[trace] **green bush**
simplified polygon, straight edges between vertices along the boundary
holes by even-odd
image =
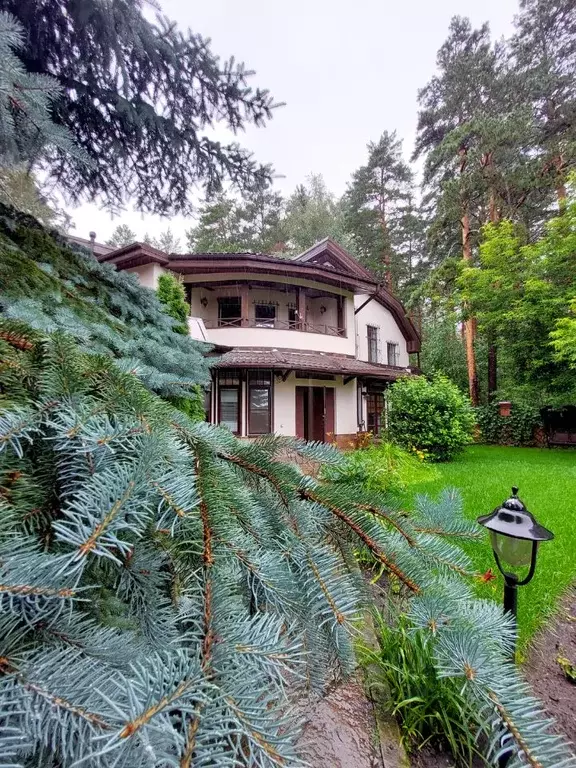
[[[436,471],[414,453],[410,452],[391,442],[381,442],[380,444],[346,454],[345,458],[340,465],[326,467],[323,474],[332,482],[363,486],[368,491],[382,493],[401,493],[411,483],[423,482],[433,479]]]
[[[403,616],[395,626],[388,626],[381,616],[376,616],[379,647],[377,651],[364,650],[362,657],[365,663],[376,663],[379,676],[387,695],[381,698],[386,700],[389,711],[397,720],[400,726],[404,746],[410,753],[428,744],[437,749],[449,751],[459,765],[487,764],[475,739],[481,723],[463,692],[461,680],[439,676],[430,635],[421,630],[415,631]]]
[[[479,431],[479,442],[493,444],[520,446],[534,445],[535,439],[535,430],[542,424],[538,409],[531,405],[520,402],[512,403],[510,416],[505,417],[500,415],[499,408],[497,403],[479,407],[474,410]]]
[[[466,398],[454,384],[441,374],[430,380],[422,376],[402,378],[395,382],[389,390],[388,401],[388,432],[393,441],[406,448],[422,451],[426,457],[434,461],[447,461],[452,459],[471,439],[475,421],[473,412]]]

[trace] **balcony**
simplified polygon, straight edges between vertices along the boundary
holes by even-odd
[[[320,289],[252,280],[231,285],[192,285],[190,291],[191,316],[202,321],[208,341],[226,346],[239,347],[265,347],[322,351],[350,355],[355,354],[354,309],[352,297]]]
[[[204,320],[205,329],[228,328],[260,328],[282,330],[297,331],[346,338],[346,329],[322,323],[300,322],[296,320],[282,320],[274,318],[264,319],[249,318],[242,321],[242,317],[224,319],[220,318],[216,320],[212,319],[208,319]]]

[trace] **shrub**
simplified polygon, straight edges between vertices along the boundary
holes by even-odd
[[[431,380],[422,376],[402,378],[395,382],[388,391],[388,432],[391,438],[401,446],[422,451],[433,461],[450,461],[471,439],[475,421],[473,413],[466,398],[455,385],[442,375],[437,375]]]
[[[494,444],[518,446],[533,445],[535,441],[535,431],[542,423],[538,409],[528,404],[520,402],[513,402],[510,415],[506,417],[500,415],[498,403],[477,407],[474,411],[479,431],[479,442]]]
[[[379,444],[347,453],[340,464],[326,467],[322,475],[334,482],[350,485],[359,485],[372,492],[397,494],[404,491],[409,484],[422,482],[433,478],[436,472],[431,466],[423,463],[422,458],[390,442],[383,441]]]

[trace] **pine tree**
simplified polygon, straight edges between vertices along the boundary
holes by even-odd
[[[165,307],[165,311],[179,323],[173,327],[175,332],[187,335],[189,331],[187,323],[187,319],[190,313],[190,307],[186,300],[185,293],[182,283],[173,274],[162,274],[158,280],[157,295],[159,300]]]
[[[5,765],[39,768],[166,766],[216,765],[265,767],[303,764],[293,745],[298,729],[288,705],[308,685],[319,689],[354,666],[353,646],[366,594],[353,556],[360,546],[385,568],[406,594],[408,619],[430,637],[440,673],[461,680],[461,689],[481,724],[479,738],[495,761],[502,745],[513,754],[508,765],[575,766],[576,760],[560,737],[551,734],[540,708],[507,658],[515,630],[496,603],[474,599],[463,575],[473,570],[468,558],[453,542],[477,534],[476,526],[461,519],[459,499],[447,493],[436,504],[424,498],[410,517],[398,512],[376,494],[303,476],[285,457],[288,448],[308,458],[339,463],[339,454],[329,446],[268,437],[246,444],[221,428],[194,423],[144,388],[132,370],[118,367],[110,357],[89,354],[60,332],[47,335],[1,319],[0,488],[1,617],[0,622],[0,751]]]
[[[107,245],[117,248],[121,248],[137,241],[137,235],[127,224],[118,224],[114,230],[110,238],[106,242]]]
[[[482,110],[489,111],[493,108],[492,98],[498,77],[498,57],[491,45],[488,24],[474,31],[468,19],[454,16],[450,25],[449,36],[438,52],[437,61],[439,72],[419,94],[420,110],[418,120],[418,132],[414,158],[426,155],[424,178],[425,185],[437,184],[440,188],[443,213],[454,225],[458,221],[461,230],[462,258],[467,265],[473,262],[473,215],[485,202],[486,198],[481,159],[485,154],[477,141],[476,122],[483,117]],[[475,352],[476,325],[474,317],[466,316],[464,322],[470,398],[475,406],[480,401]],[[475,152],[474,158],[470,157],[471,150]]]
[[[345,197],[346,228],[354,243],[356,251],[368,267],[378,275],[382,275],[388,287],[392,288],[398,284],[401,258],[396,249],[396,237],[403,211],[411,196],[412,173],[402,157],[401,141],[397,139],[395,132],[384,132],[378,142],[368,144],[368,162],[354,173]]]
[[[54,119],[95,162],[88,174],[84,165],[68,157],[59,147],[49,159],[49,172],[73,200],[98,199],[112,209],[120,209],[128,197],[140,210],[162,214],[190,211],[192,194],[198,183],[214,194],[227,179],[242,188],[260,178],[270,178],[270,169],[257,165],[250,154],[235,143],[223,144],[205,135],[210,126],[218,120],[235,133],[248,124],[263,125],[272,115],[274,104],[268,92],[248,86],[251,73],[232,59],[222,63],[211,50],[208,40],[193,32],[183,32],[162,16],[151,22],[144,14],[145,0],[113,0],[103,3],[98,0],[6,0],[2,6],[16,17],[25,29],[25,47],[19,52],[26,71],[37,80],[49,74],[56,78],[61,91],[54,105]]]
[[[199,210],[197,224],[186,231],[187,245],[189,251],[198,253],[221,252],[240,252],[244,249],[242,220],[238,208],[238,204],[236,200],[224,193],[220,193],[210,200],[205,201]]]
[[[566,182],[568,175],[576,160],[576,17],[572,0],[520,0],[520,13],[516,19],[516,32],[512,39],[512,48],[520,80],[527,100],[533,108],[538,132],[538,145],[542,151],[540,185],[551,184],[555,188],[559,205],[564,206],[566,198]]]
[[[307,177],[305,184],[298,185],[287,201],[283,226],[287,240],[288,249],[297,253],[301,253],[326,237],[330,237],[346,248],[353,247],[350,237],[345,231],[342,207],[328,189],[322,176],[318,174],[312,174]]]
[[[148,242],[156,248],[166,253],[180,253],[181,251],[180,239],[173,234],[171,227],[168,227],[167,229],[160,233],[158,237],[153,237],[149,239],[145,239],[145,242]],[[147,234],[144,238],[148,238]]]
[[[242,231],[243,250],[260,253],[271,253],[284,247],[284,234],[282,228],[282,217],[284,202],[281,194],[273,189],[271,183],[265,180],[258,180],[245,190],[242,201],[238,206],[238,215],[241,221]]]

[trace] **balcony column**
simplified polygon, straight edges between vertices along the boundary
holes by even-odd
[[[241,309],[241,327],[249,327],[249,288],[247,284],[241,284],[240,287]]]
[[[297,291],[297,318],[298,316],[297,329],[300,330],[305,330],[307,321],[306,314],[306,296],[304,290],[298,286]]]

